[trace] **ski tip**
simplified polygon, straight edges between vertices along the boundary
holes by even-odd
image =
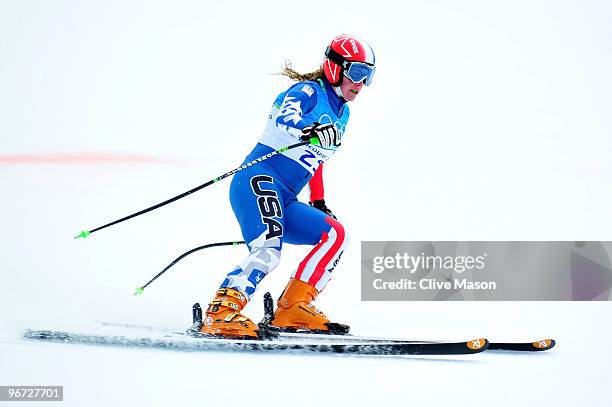
[[[489,345],[489,341],[487,339],[483,338],[476,338],[478,339],[471,340],[467,342],[466,341],[466,346],[471,350],[475,352],[478,352],[483,351],[487,349]]]
[[[556,343],[557,342],[553,339],[544,339],[542,340],[536,341],[531,344],[536,351],[542,351],[550,349],[554,347]]]
[[[140,295],[144,293],[144,287],[140,287],[136,288],[134,293],[133,295],[135,296]]]

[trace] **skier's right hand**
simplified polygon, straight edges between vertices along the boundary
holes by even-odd
[[[316,122],[311,125],[304,127],[302,131],[302,140],[308,140],[313,138],[317,139],[321,147],[325,148],[329,148],[333,146],[339,146],[341,143],[340,138],[340,134],[338,130],[334,124],[321,124]]]
[[[321,200],[316,200],[309,202],[309,205],[323,212],[332,217],[332,218],[337,220],[337,218],[329,208],[327,207],[324,199],[319,199]]]

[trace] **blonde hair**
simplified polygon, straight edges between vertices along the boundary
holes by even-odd
[[[306,73],[300,73],[293,69],[290,61],[285,61],[284,66],[279,74],[280,75],[287,77],[295,81],[301,82],[302,81],[316,81],[324,78],[324,73],[322,67],[314,71]]]

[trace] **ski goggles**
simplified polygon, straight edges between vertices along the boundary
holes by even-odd
[[[344,71],[344,75],[354,83],[359,83],[365,80],[365,85],[368,86],[372,83],[372,79],[374,75],[375,71],[375,67],[371,65],[361,62],[349,62],[348,67]]]

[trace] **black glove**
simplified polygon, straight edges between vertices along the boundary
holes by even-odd
[[[304,127],[302,131],[302,135],[301,139],[308,139],[317,138],[321,147],[325,148],[329,148],[333,146],[338,146],[341,144],[340,139],[340,134],[338,130],[334,124],[321,124],[316,122],[311,125]]]
[[[332,212],[326,205],[324,200],[322,198],[321,200],[317,200],[310,202],[309,201],[309,205],[327,214],[332,217],[332,218],[337,219],[335,215]]]

